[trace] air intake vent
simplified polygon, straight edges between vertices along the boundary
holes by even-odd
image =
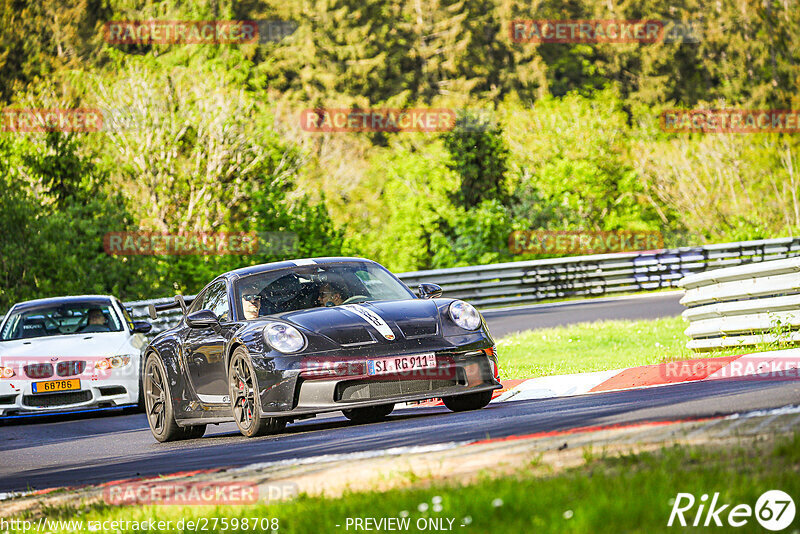
[[[336,400],[347,401],[352,401],[389,398],[395,396],[437,391],[437,390],[454,386],[456,382],[452,380],[403,380],[401,381],[347,382],[337,385]]]
[[[127,392],[126,388],[119,386],[104,386],[98,388],[102,396],[110,396],[115,395],[126,394]]]
[[[90,391],[78,391],[80,392],[58,393],[43,394],[37,395],[23,396],[23,405],[34,407],[49,407],[62,406],[81,403],[91,400],[92,396]]]

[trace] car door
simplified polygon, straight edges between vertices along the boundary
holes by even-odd
[[[184,342],[184,356],[190,380],[200,400],[205,403],[229,403],[228,394],[227,372],[224,355],[224,347],[227,340],[225,335],[228,330],[224,325],[230,320],[231,314],[226,281],[220,280],[211,285],[197,297],[189,312],[207,309],[215,313],[223,326],[203,328],[188,328]]]

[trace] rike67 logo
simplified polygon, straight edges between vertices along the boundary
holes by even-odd
[[[795,504],[791,496],[780,490],[769,490],[762,494],[757,500],[753,508],[748,504],[740,504],[722,503],[718,492],[714,493],[709,501],[709,495],[704,494],[697,500],[693,494],[687,493],[678,493],[672,504],[672,508],[667,525],[670,527],[674,525],[700,527],[714,526],[719,527],[728,526],[738,528],[749,524],[753,518],[764,528],[771,531],[779,531],[785,529],[791,525],[795,517],[796,511]]]

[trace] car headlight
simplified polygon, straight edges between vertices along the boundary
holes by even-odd
[[[268,344],[275,349],[283,353],[293,353],[302,349],[305,344],[305,339],[301,333],[293,326],[282,323],[269,323],[264,330],[264,337]]]
[[[460,327],[467,330],[475,330],[481,325],[481,316],[474,306],[466,302],[457,300],[452,302],[449,307],[449,314],[452,320]]]
[[[0,376],[3,378],[10,378],[16,375],[14,371],[13,368],[6,366],[0,366]]]
[[[122,368],[130,364],[131,360],[131,357],[126,355],[121,355],[119,356],[113,356],[105,358],[98,360],[95,364],[95,368],[100,370],[104,370]]]

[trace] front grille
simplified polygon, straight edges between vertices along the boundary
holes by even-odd
[[[23,396],[23,404],[27,406],[36,407],[47,407],[62,406],[81,403],[91,400],[92,396],[90,391],[80,391],[76,392],[56,393],[33,395],[29,395]]]
[[[70,376],[78,375],[84,372],[86,365],[86,361],[66,361],[64,362],[59,362],[56,367],[56,371],[58,375],[63,377]]]
[[[53,377],[54,371],[52,364],[47,363],[43,363],[41,364],[32,364],[24,366],[24,370],[26,375],[30,378],[36,379]]]
[[[428,392],[433,392],[437,390],[454,386],[458,383],[453,380],[402,380],[398,381],[346,382],[337,385],[335,399],[343,401],[352,401],[387,398],[396,396]]]
[[[13,404],[15,403],[16,395],[4,395],[0,396],[0,404]]]

